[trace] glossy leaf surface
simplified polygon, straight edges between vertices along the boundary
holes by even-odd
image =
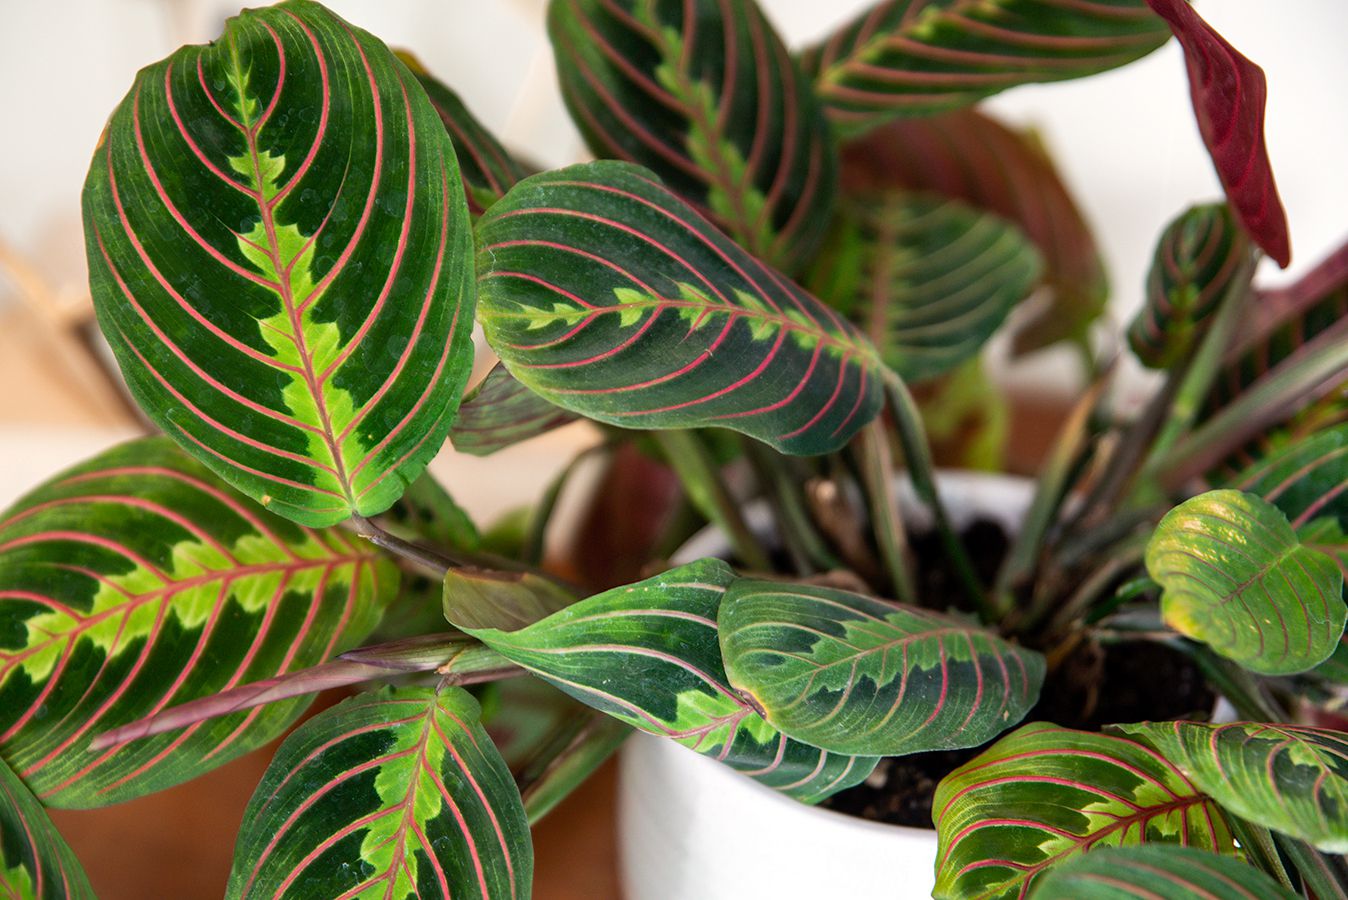
[[[798,799],[813,802],[864,779],[874,767],[876,758],[832,754],[791,739],[770,726],[727,681],[717,637],[717,611],[734,574],[723,562],[706,560],[684,566],[647,580],[590,597],[527,628],[513,631],[471,629],[472,633],[502,655],[533,672],[574,697],[641,730],[672,739]]]
[[[450,434],[450,440],[456,450],[478,456],[486,456],[505,448],[548,432],[576,420],[577,415],[552,403],[535,393],[515,378],[502,364],[498,363],[465,398]]]
[[[249,803],[236,847],[227,895],[231,899],[290,896],[326,897],[529,898],[534,856],[527,821],[510,773],[480,724],[478,703],[461,689],[387,689],[349,699],[306,722],[281,746]]]
[[[882,401],[882,364],[870,344],[838,314],[739,248],[639,167],[620,162],[598,162],[534,176],[518,184],[478,224],[480,316],[488,341],[515,377],[551,402],[585,416],[628,428],[682,428],[718,426],[740,431],[791,454],[817,454],[837,449],[878,412]]]
[[[1060,0],[892,0],[875,5],[807,54],[803,65],[816,76],[816,88],[832,120],[843,134],[856,133],[898,116],[926,114],[969,105],[984,97],[1021,84],[1077,78],[1114,68],[1146,55],[1169,39],[1165,26],[1141,0],[1099,0],[1089,3]]]
[[[1340,640],[1348,613],[1342,597],[1343,576],[1331,557],[1303,545],[1280,509],[1254,495],[1231,490],[1209,491],[1176,507],[1163,518],[1147,545],[1146,564],[1150,576],[1162,586],[1161,610],[1165,623],[1247,668],[1263,674],[1290,674],[1310,669],[1330,656]]]
[[[1292,725],[1241,722],[1217,725],[1179,721],[1117,726],[1123,734],[1150,745],[1178,767],[1200,789],[1239,817],[1308,842],[1322,850],[1333,853],[1348,852],[1348,734],[1326,729]]]
[[[1286,215],[1276,186],[1264,139],[1264,111],[1268,86],[1262,69],[1243,55],[1206,23],[1186,0],[1147,0],[1148,5],[1168,24],[1184,50],[1193,104],[1199,128],[1227,196],[1252,240],[1284,268],[1290,263],[1291,253]]]
[[[1180,844],[1230,855],[1236,852],[1228,824],[1217,804],[1199,792],[1176,768],[1146,746],[1118,737],[1070,730],[1040,722],[1024,726],[945,778],[937,789],[932,813],[939,839],[935,898],[1021,898],[1032,891],[1037,880],[1054,866],[1099,848],[1150,843]]]
[[[95,895],[76,856],[52,823],[42,805],[8,766],[0,760],[0,895],[17,900],[95,900]]]
[[[1249,241],[1234,220],[1226,203],[1192,207],[1168,225],[1158,243],[1147,279],[1145,302],[1128,331],[1129,344],[1140,360],[1151,368],[1168,368],[1188,354],[1207,324],[1207,319],[1232,285],[1250,251]]]
[[[580,130],[596,156],[628,160],[652,169],[677,193],[693,202],[752,254],[784,269],[796,269],[814,250],[828,222],[837,182],[837,156],[823,110],[755,0],[692,0],[680,3],[656,3],[645,0],[552,0],[548,19],[563,95]]]
[[[470,367],[473,308],[470,225],[450,138],[413,77],[379,41],[308,0],[289,0],[230,19],[223,36],[211,45],[187,47],[141,71],[100,140],[84,189],[86,247],[98,320],[142,409],[183,447],[251,498],[302,524],[318,526],[386,510],[443,443]]]
[[[273,739],[303,708],[296,701],[232,716],[119,748],[95,751],[88,746],[93,735],[215,692],[316,665],[351,647],[371,631],[398,584],[397,570],[370,545],[345,531],[305,529],[255,507],[163,437],[127,443],[50,480],[11,508],[0,523],[0,754],[49,806],[84,807],[115,803],[187,780]]]
[[[718,619],[723,658],[733,686],[756,700],[768,722],[792,737],[835,752],[892,756],[915,752],[978,746],[1021,720],[1037,698],[1045,670],[1041,654],[1013,646],[985,630],[937,614],[834,589],[739,578],[728,591]]]
[[[898,188],[934,193],[999,215],[1017,225],[1038,249],[1045,265],[1043,283],[1052,292],[1044,308],[1028,316],[1017,328],[1013,349],[1019,353],[1031,352],[1060,340],[1079,337],[1103,309],[1110,286],[1090,228],[1037,135],[1012,129],[977,110],[958,110],[946,114],[893,121],[844,146],[842,153],[842,180],[844,196],[863,197],[885,189]]]
[[[1037,883],[1032,900],[1197,900],[1293,900],[1297,896],[1265,873],[1239,860],[1205,851],[1173,845],[1147,845],[1132,847],[1104,848],[1073,860],[1053,870]]]
[[[887,364],[906,380],[917,381],[945,374],[977,354],[1015,306],[1030,293],[1042,270],[1039,254],[1019,229],[999,216],[975,210],[959,202],[926,195],[892,192],[866,200],[845,203],[809,280],[816,293],[846,313],[870,337]]]
[[[514,158],[468,109],[459,95],[429,72],[416,57],[405,51],[398,51],[397,55],[419,82],[453,142],[470,213],[475,219],[514,184],[529,174],[529,169]]]

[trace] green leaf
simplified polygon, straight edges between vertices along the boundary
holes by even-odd
[[[1318,519],[1329,519],[1348,529],[1348,424],[1341,424],[1317,432],[1304,439],[1292,442],[1270,453],[1230,481],[1230,487],[1259,496],[1273,504],[1286,515],[1293,528],[1300,530]]]
[[[721,561],[704,559],[644,581],[587,598],[533,625],[515,631],[465,628],[494,650],[586,704],[648,733],[669,737],[795,798],[811,803],[862,780],[873,770],[876,758],[832,754],[791,739],[768,724],[729,683],[722,664],[716,629],[717,611],[735,574]]]
[[[855,134],[899,116],[925,114],[970,105],[980,99],[1017,85],[1077,78],[1112,69],[1142,57],[1162,45],[1171,36],[1166,24],[1149,10],[1144,0],[1096,0],[1090,3],[1046,3],[1041,0],[892,0],[875,5],[806,54],[802,66],[816,77],[816,88],[832,121],[842,134]]]
[[[576,415],[544,399],[517,380],[502,364],[498,363],[465,398],[450,434],[450,440],[457,451],[479,456],[486,456],[513,445],[543,434],[576,420]]]
[[[754,698],[769,723],[795,739],[835,752],[887,756],[978,746],[1020,721],[1035,702],[1045,673],[1043,656],[1005,642],[988,631],[945,616],[836,589],[739,578],[729,589],[718,620],[722,653],[732,686]]]
[[[1161,611],[1166,623],[1187,636],[1210,645],[1214,651],[1257,673],[1273,675],[1290,674],[1308,670],[1331,656],[1343,633],[1348,610],[1342,599],[1343,576],[1333,559],[1302,544],[1280,509],[1254,495],[1228,490],[1204,493],[1172,509],[1158,525],[1147,546],[1145,562],[1150,576],[1162,586]]]
[[[517,379],[552,403],[597,420],[629,428],[683,428],[719,426],[743,432],[790,454],[817,454],[836,450],[879,411],[883,398],[883,367],[873,347],[842,317],[739,248],[639,167],[619,162],[598,162],[534,176],[514,187],[478,224],[480,316],[489,343]]]
[[[281,746],[248,805],[235,850],[227,897],[231,900],[259,897],[474,897],[528,900],[534,859],[527,821],[510,773],[479,722],[478,702],[461,689],[392,688],[350,699],[308,720]]]
[[[385,510],[423,469],[444,440],[471,366],[473,305],[470,226],[452,143],[415,79],[381,42],[308,0],[290,0],[233,17],[215,43],[185,47],[141,71],[101,138],[83,190],[84,219],[91,288],[100,325],[141,408],[184,448],[248,496],[300,523],[318,527]]]
[[[1016,326],[1013,350],[1022,355],[1064,339],[1080,339],[1103,310],[1110,289],[1102,260],[1089,227],[1036,133],[1017,131],[974,109],[966,109],[929,117],[895,120],[844,146],[842,153],[842,180],[845,197],[862,197],[893,188],[933,193],[999,215],[1017,225],[1039,250],[1044,262],[1044,284],[1050,295]]]
[[[933,896],[939,899],[1024,897],[1046,870],[1096,848],[1153,843],[1176,843],[1230,855],[1237,854],[1227,821],[1216,803],[1202,794],[1162,757],[1140,744],[1114,736],[1067,730],[1044,722],[1022,727],[946,777],[937,788],[932,812],[938,834],[937,883]]]
[[[476,219],[516,182],[530,174],[529,168],[512,157],[494,136],[473,116],[457,93],[433,76],[412,53],[400,49],[396,54],[420,84],[442,122],[455,147],[470,214]]]
[[[677,194],[690,200],[754,255],[787,270],[798,268],[813,253],[827,226],[837,185],[837,156],[823,110],[755,0],[700,0],[663,4],[632,0],[552,0],[549,23],[562,91],[573,117],[596,156],[633,161],[654,170]]]
[[[76,856],[52,823],[42,805],[10,768],[0,760],[0,895],[17,900],[67,900],[95,900],[95,895]]]
[[[528,572],[501,572],[460,567],[448,570],[443,581],[443,612],[446,620],[464,630],[494,629],[513,631],[531,625],[576,602],[577,596],[573,591],[546,577]]]
[[[1192,848],[1170,845],[1101,848],[1053,870],[1038,882],[1031,900],[1209,900],[1294,900],[1297,896],[1263,872],[1239,860]]]
[[[1183,771],[1190,781],[1237,816],[1308,842],[1327,853],[1348,853],[1348,734],[1306,726],[1242,722],[1217,725],[1189,722],[1167,722],[1115,726],[1119,732],[1153,747]]]
[[[255,507],[163,437],[126,443],[56,477],[18,502],[0,520],[0,754],[48,806],[89,807],[119,802],[185,781],[274,739],[305,705],[293,701],[195,726],[183,731],[97,752],[88,747],[92,736],[190,700],[322,663],[368,635],[397,587],[398,571],[369,545],[345,531],[305,529]]]
[[[1042,273],[1040,255],[1016,226],[996,215],[977,211],[959,202],[928,195],[891,191],[846,203],[810,276],[810,286],[867,333],[887,364],[906,380],[917,381],[947,373],[976,355],[1019,302],[1027,297]]]
[[[405,493],[384,515],[383,524],[387,530],[407,540],[425,540],[435,546],[453,550],[477,550],[481,544],[481,537],[476,526],[467,513],[427,471],[409,486]]]
[[[1168,369],[1191,352],[1222,297],[1234,287],[1234,278],[1245,269],[1242,264],[1251,252],[1250,242],[1225,203],[1192,206],[1168,225],[1159,240],[1147,279],[1145,303],[1128,330],[1129,343],[1137,357],[1150,368]]]

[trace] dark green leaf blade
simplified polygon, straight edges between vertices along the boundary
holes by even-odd
[[[40,803],[7,764],[0,760],[0,895],[17,900],[68,900],[95,900],[95,895],[77,858],[53,824]]]
[[[376,39],[308,0],[290,0],[231,19],[222,38],[210,45],[186,47],[142,71],[103,134],[84,187],[84,222],[93,296],[100,323],[134,395],[148,415],[187,450],[244,493],[301,524],[320,526],[385,510],[433,456],[446,436],[470,368],[473,301],[470,224],[452,143],[412,74]]]
[[[755,0],[706,0],[661,4],[621,0],[552,0],[548,19],[563,95],[579,128],[596,156],[627,160],[653,169],[675,192],[693,202],[755,256],[792,271],[813,253],[827,225],[837,183],[837,155],[822,108]]]
[[[600,161],[531,177],[515,187],[478,224],[480,316],[489,343],[515,377],[552,403],[594,419],[629,428],[726,427],[749,435],[791,454],[817,454],[837,449],[878,412],[883,398],[883,366],[872,346],[840,315],[740,249],[638,166]]]
[[[512,157],[494,136],[473,116],[457,93],[433,76],[412,53],[400,50],[397,55],[421,85],[449,135],[455,147],[470,214],[476,218],[505,193],[512,185],[530,174],[529,168]]]
[[[1301,839],[1328,853],[1348,853],[1348,733],[1297,725],[1242,722],[1217,725],[1179,721],[1115,726],[1119,732],[1154,748],[1182,770],[1189,780],[1231,812],[1254,823]]]
[[[118,748],[94,751],[88,745],[94,735],[217,691],[314,666],[351,647],[371,631],[397,587],[398,571],[371,546],[345,531],[307,529],[260,510],[162,437],[127,443],[50,480],[13,506],[0,523],[0,753],[48,806],[87,807],[119,802],[187,780],[273,739],[304,706],[294,701],[235,715]]]
[[[834,124],[845,134],[857,133],[899,116],[925,114],[969,105],[984,97],[1018,85],[1083,77],[1123,65],[1154,51],[1170,37],[1169,29],[1141,0],[1099,0],[1089,3],[1044,2],[1040,0],[889,0],[866,11],[806,55],[803,66],[816,77],[816,87]]]
[[[576,420],[577,416],[539,396],[515,378],[502,364],[498,363],[465,398],[450,434],[450,440],[457,451],[479,456],[485,456],[553,430]]]
[[[1150,576],[1162,586],[1162,614],[1167,624],[1247,668],[1263,674],[1291,674],[1307,670],[1329,658],[1342,636],[1348,609],[1342,598],[1343,576],[1333,559],[1302,544],[1280,509],[1254,495],[1231,490],[1210,491],[1175,507],[1162,519],[1148,544],[1145,561]]]
[[[942,780],[935,797],[932,816],[938,832],[937,883],[933,896],[942,900],[1023,898],[1045,871],[1095,848],[1150,843],[1176,843],[1230,855],[1237,854],[1228,823],[1216,803],[1198,791],[1179,771],[1148,747],[1119,737],[1069,730],[1045,723],[1032,723],[1011,734]]]
[[[362,896],[451,898],[464,894],[489,899],[530,897],[533,862],[532,846],[525,812],[507,767],[480,724],[478,703],[462,689],[390,688],[347,700],[307,721],[281,746],[248,806],[236,847],[227,895],[231,900],[298,895],[317,897]]]
[[[1262,871],[1236,859],[1201,850],[1173,845],[1145,845],[1130,847],[1107,847],[1082,856],[1056,868],[1037,883],[1031,900],[1197,900],[1294,900],[1297,896]]]
[[[734,573],[720,560],[704,560],[584,600],[520,630],[466,629],[496,651],[586,704],[650,733],[668,737],[798,799],[811,803],[864,779],[875,766],[876,758],[831,754],[786,737],[768,724],[728,682],[721,660],[716,628],[717,611]]]
[[[1226,203],[1192,206],[1168,225],[1159,240],[1147,278],[1145,303],[1129,328],[1128,339],[1135,354],[1147,367],[1167,369],[1190,352],[1222,297],[1226,294],[1251,251],[1249,240],[1234,219]]]
[[[1043,268],[1039,253],[1015,225],[992,213],[979,212],[959,202],[921,194],[890,192],[845,204],[810,275],[810,285],[818,295],[846,313],[871,338],[886,363],[907,381],[920,381],[948,373],[977,354],[1018,303],[1029,295]]]
[[[797,739],[834,752],[891,756],[923,751],[978,746],[1020,721],[1036,701],[1045,670],[1042,655],[1011,645],[988,631],[933,613],[830,588],[739,579],[728,590],[718,621],[723,658],[732,685],[755,700],[770,724]]]

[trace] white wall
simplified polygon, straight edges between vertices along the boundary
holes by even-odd
[[[180,43],[210,40],[242,0],[0,0],[0,95],[6,126],[0,144],[0,239],[33,258],[55,283],[78,291],[84,278],[77,198],[87,162],[106,115],[125,92],[137,67],[165,55]],[[1084,81],[1018,88],[991,100],[991,107],[1007,119],[1040,128],[1097,231],[1116,287],[1112,313],[1125,322],[1135,310],[1153,239],[1166,221],[1187,203],[1217,197],[1220,190],[1193,123],[1179,48],[1174,43],[1132,66]],[[1348,3],[1343,0],[1202,0],[1200,10],[1231,42],[1266,69],[1269,82],[1268,141],[1292,228],[1294,263],[1289,273],[1263,272],[1270,283],[1292,277],[1348,236],[1348,164],[1348,108],[1343,85],[1348,84]],[[583,149],[562,108],[542,27],[545,0],[328,0],[336,11],[395,45],[413,49],[430,68],[461,92],[481,118],[508,142],[545,164],[560,165],[582,157]],[[760,0],[790,43],[814,40],[866,4],[868,0]],[[1062,384],[1060,363],[1049,361],[1022,374],[1033,381]]]

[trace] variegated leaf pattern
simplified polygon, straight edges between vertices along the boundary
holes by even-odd
[[[874,768],[877,758],[833,754],[789,738],[768,724],[727,681],[717,637],[717,611],[735,574],[721,561],[704,559],[644,581],[590,597],[529,627],[509,632],[495,629],[467,629],[493,649],[581,701],[646,732],[670,738],[798,799],[813,802],[863,780]]]
[[[1150,368],[1167,369],[1189,353],[1220,301],[1232,287],[1251,251],[1250,242],[1235,221],[1226,203],[1192,206],[1168,225],[1159,240],[1147,278],[1145,302],[1127,332],[1130,345],[1139,359]]]
[[[843,205],[828,240],[810,272],[809,285],[816,294],[841,310],[870,337],[887,364],[906,380],[919,381],[948,373],[977,354],[1018,303],[1029,295],[1043,270],[1040,255],[1015,225],[992,213],[979,212],[959,202],[928,195],[892,191],[864,199],[852,199]]]
[[[397,55],[419,82],[444,125],[455,147],[470,214],[475,218],[499,198],[516,182],[530,174],[528,167],[516,160],[468,109],[459,95],[429,72],[413,54],[398,50]]]
[[[308,0],[290,0],[232,18],[219,41],[185,48],[141,71],[101,138],[83,190],[86,245],[96,312],[134,396],[148,415],[183,447],[247,495],[301,524],[320,526],[385,510],[424,467],[445,438],[471,365],[473,305],[470,224],[451,141],[415,79],[379,41]]]
[[[479,897],[483,900],[527,900],[531,892],[533,853],[527,820],[510,772],[479,722],[479,704],[462,689],[388,688],[344,701],[301,725],[281,746],[248,805],[236,846],[227,895],[230,900],[291,897],[372,898],[411,897],[424,898]]]
[[[1110,289],[1103,262],[1090,228],[1037,134],[1013,130],[990,116],[970,108],[932,116],[895,120],[844,146],[841,177],[844,197],[860,197],[895,188],[934,193],[1001,216],[1018,226],[1039,250],[1045,264],[1043,283],[1051,291],[1046,303],[1017,323],[1013,345],[1015,353],[1028,353],[1064,339],[1078,339],[1103,310]]]
[[[0,754],[49,806],[97,807],[149,793],[195,777],[275,738],[305,705],[293,700],[107,750],[89,749],[93,736],[184,702],[323,662],[351,647],[371,631],[398,585],[398,571],[370,545],[345,531],[304,529],[258,508],[162,437],[127,443],[51,479],[12,507],[0,522]]]
[[[549,22],[563,95],[576,122],[596,156],[634,161],[653,170],[679,195],[691,201],[754,255],[784,269],[793,270],[811,255],[827,226],[837,183],[837,154],[820,104],[755,0],[688,0],[676,3],[647,0],[551,0]]]
[[[1339,424],[1316,432],[1272,451],[1229,482],[1230,487],[1259,496],[1273,504],[1286,515],[1293,528],[1300,530],[1317,519],[1330,518],[1344,528],[1348,528],[1348,424]]]
[[[1170,38],[1166,25],[1139,0],[892,0],[875,5],[805,55],[804,68],[816,77],[816,88],[832,120],[843,134],[854,134],[899,116],[924,114],[970,105],[981,98],[1021,84],[1078,78],[1117,67],[1150,53]]]
[[[978,746],[1020,721],[1035,702],[1045,673],[1042,655],[1011,645],[989,631],[931,612],[829,588],[740,579],[728,589],[718,620],[723,660],[732,685],[759,704],[768,723],[794,738],[835,752],[886,756]]]
[[[479,315],[489,343],[516,378],[549,401],[584,416],[628,428],[680,428],[719,426],[743,432],[790,454],[817,454],[836,450],[878,413],[883,399],[884,367],[873,347],[843,317],[743,251],[639,166],[604,160],[534,176],[518,184],[478,222]]]
[[[1301,839],[1328,853],[1348,853],[1348,734],[1327,729],[1288,724],[1245,722],[1214,724],[1177,721],[1114,726],[1120,733],[1149,745],[1181,769],[1192,783],[1234,814],[1252,822]]]
[[[1022,727],[946,777],[937,788],[932,814],[938,834],[937,881],[933,896],[941,900],[987,900],[1030,896],[1037,880],[1054,866],[1099,848],[1152,843],[1178,844],[1234,856],[1237,852],[1230,828],[1218,804],[1195,788],[1177,768],[1149,748],[1120,737],[1065,729],[1042,722]]]
[[[0,896],[22,900],[95,900],[95,895],[76,856],[52,823],[42,805],[12,770],[0,759]]]
[[[1331,655],[1343,634],[1348,612],[1342,597],[1343,575],[1332,558],[1302,544],[1283,512],[1257,495],[1221,489],[1201,494],[1172,509],[1160,522],[1147,545],[1145,564],[1151,577],[1162,586],[1161,612],[1168,625],[1253,671],[1271,675],[1293,674],[1311,669]]]
[[[1265,73],[1207,24],[1187,0],[1147,0],[1148,5],[1168,24],[1184,51],[1194,109],[1199,129],[1230,202],[1252,240],[1285,269],[1290,262],[1291,252],[1287,218],[1276,185],[1264,140],[1264,118],[1267,89]]]
[[[575,421],[577,415],[552,403],[535,393],[515,378],[502,364],[498,363],[464,399],[449,438],[457,451],[479,456],[485,456]]]
[[[1072,860],[1046,874],[1036,885],[1030,900],[1223,900],[1294,900],[1298,896],[1262,871],[1240,860],[1202,850],[1174,845],[1144,845],[1140,846],[1103,848]]]

